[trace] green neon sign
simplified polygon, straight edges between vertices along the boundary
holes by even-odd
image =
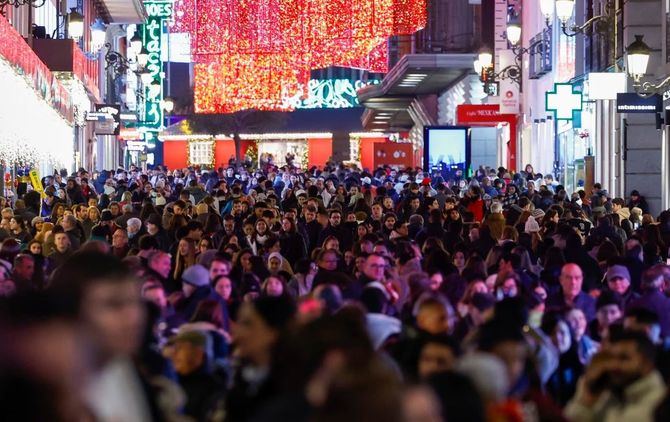
[[[568,83],[554,83],[554,91],[547,91],[545,94],[545,99],[546,111],[552,111],[556,120],[573,120],[578,113],[578,112],[582,110],[582,93],[575,90],[573,85]]]
[[[143,88],[144,100],[144,110],[142,126],[158,130],[163,126],[164,114],[162,106],[163,94],[163,81],[164,77],[163,68],[163,63],[161,59],[162,39],[162,35],[166,27],[166,20],[172,15],[173,9],[173,5],[172,1],[145,1],[144,4],[147,11],[148,18],[146,23],[141,25],[141,29],[143,44],[149,54],[148,61],[146,67],[152,78],[152,82]]]

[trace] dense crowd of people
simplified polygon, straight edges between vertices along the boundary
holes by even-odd
[[[458,175],[451,181],[416,169],[379,168],[371,172],[329,163],[322,169],[278,168],[270,163],[259,169],[233,165],[212,170],[124,169],[43,177],[43,193],[22,182],[8,198],[0,198],[0,400],[6,420],[37,421],[427,421],[670,421],[670,398],[666,384],[670,377],[670,266],[666,265],[670,243],[670,210],[652,214],[644,197],[632,190],[629,198],[613,198],[597,183],[591,191],[568,192],[549,175],[536,174],[530,165],[520,172],[480,167],[471,178]]]

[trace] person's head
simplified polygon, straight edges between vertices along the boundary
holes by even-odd
[[[663,291],[665,284],[665,279],[670,273],[668,266],[664,265],[658,264],[644,271],[641,277],[641,287],[643,291],[653,292],[654,291]]]
[[[574,298],[581,292],[583,281],[583,274],[581,268],[577,264],[569,263],[562,267],[560,275],[560,283],[564,296],[568,298]]]
[[[126,231],[120,228],[116,230],[112,236],[112,247],[117,248],[123,248],[127,246],[128,244],[128,236]]]
[[[643,333],[627,330],[622,333],[610,339],[610,343],[609,352],[611,356],[611,367],[610,371],[611,381],[614,387],[621,389],[626,388],[648,374],[655,369],[656,352],[656,348],[652,341]]]
[[[586,332],[588,322],[584,313],[581,309],[577,308],[572,308],[567,312],[566,316],[566,320],[575,336],[575,340],[578,341],[583,337]]]
[[[13,216],[10,220],[10,229],[13,231],[18,232],[23,230],[25,226],[23,225],[25,224],[23,219],[21,216],[15,215],[17,216]]]
[[[655,344],[661,342],[660,332],[661,330],[659,317],[657,313],[652,310],[638,306],[627,309],[626,311],[623,323],[624,329],[634,331],[640,332],[647,336]]]
[[[178,246],[178,255],[184,257],[190,257],[196,254],[196,245],[194,240],[188,237],[184,237],[179,241]]]
[[[269,296],[263,296],[253,301],[244,302],[238,314],[237,323],[233,329],[233,339],[236,346],[236,352],[239,357],[259,366],[268,367],[273,355],[273,351],[280,336],[292,321],[295,313],[295,306],[291,299],[284,295],[279,297]]]
[[[28,245],[28,251],[32,254],[37,255],[41,255],[43,250],[41,241],[36,240],[32,240]]]
[[[630,279],[630,274],[628,270],[625,266],[621,265],[613,265],[608,268],[606,275],[607,285],[610,290],[619,294],[619,295],[623,295],[627,293],[630,287],[631,282]]]
[[[209,271],[205,267],[199,264],[195,264],[185,269],[181,276],[182,286],[182,292],[187,298],[194,294],[195,291],[201,288],[210,287]]]
[[[517,381],[523,373],[529,352],[528,344],[525,339],[521,327],[495,319],[483,324],[480,330],[479,348],[483,351],[491,353],[501,360],[505,365],[509,380],[513,383]]]
[[[35,260],[32,255],[24,254],[18,254],[14,260],[13,267],[13,275],[23,280],[31,280],[34,274],[35,266]]]
[[[142,224],[141,220],[138,218],[133,217],[133,218],[128,219],[127,224],[126,222],[127,229],[127,233],[129,237],[133,237],[141,230]]]
[[[494,291],[497,299],[501,300],[508,297],[516,297],[521,294],[522,282],[518,274],[512,270],[507,270],[499,273],[496,279],[494,287]]]
[[[172,347],[169,356],[178,375],[185,376],[193,373],[199,370],[208,363],[207,354],[209,337],[207,333],[195,330],[187,330],[177,334],[171,341]]]
[[[372,219],[377,220],[381,219],[383,212],[383,208],[381,204],[377,203],[376,203],[372,205],[371,210],[371,215]]]
[[[153,250],[148,254],[147,259],[148,267],[152,270],[159,274],[162,278],[167,279],[169,276],[171,268],[171,259],[170,255],[162,251],[158,250]]]
[[[432,375],[446,371],[452,370],[460,353],[460,349],[458,343],[453,339],[445,335],[435,335],[427,338],[420,349],[417,371],[419,378],[425,380]]]
[[[596,318],[601,329],[605,329],[618,320],[623,316],[621,298],[619,294],[611,291],[603,291],[598,298],[596,302]]]
[[[203,237],[204,231],[203,225],[200,221],[196,220],[190,220],[186,225],[186,236],[193,239],[197,242]]]
[[[163,285],[159,282],[154,280],[149,280],[144,283],[141,290],[142,298],[146,301],[155,304],[159,309],[163,310],[167,308],[168,302]]]
[[[73,214],[69,214],[65,215],[62,219],[62,225],[64,230],[67,231],[75,229],[77,225],[77,221]]]
[[[218,257],[214,256],[216,257],[211,261],[209,269],[210,280],[214,280],[219,276],[227,276],[231,273],[232,267],[231,262],[226,259],[222,257]]]
[[[268,260],[268,267],[269,271],[273,274],[275,274],[281,270],[282,268],[283,260],[282,256],[278,253],[274,252],[269,255]]]
[[[65,301],[77,309],[83,332],[91,343],[92,350],[97,354],[96,359],[101,362],[105,362],[116,357],[131,357],[139,348],[144,329],[145,315],[141,299],[139,285],[121,261],[112,255],[87,251],[74,254],[65,264],[56,269],[52,277],[51,289]]]
[[[335,271],[337,268],[339,260],[339,254],[336,250],[330,249],[322,249],[319,254],[317,258],[317,263],[318,267],[324,270],[331,271]]]
[[[330,250],[339,250],[340,246],[339,241],[337,237],[331,235],[327,237],[324,241],[323,245],[323,249]]]
[[[213,284],[215,292],[224,300],[226,301],[230,300],[232,293],[233,289],[233,285],[231,280],[228,276],[224,275],[219,275],[214,278]]]
[[[341,223],[342,219],[342,212],[336,209],[334,209],[329,212],[329,221],[330,225],[334,227],[338,227]]]
[[[71,244],[70,239],[66,233],[61,231],[54,233],[54,241],[55,247],[58,252],[63,253],[70,249]]]
[[[173,207],[173,214],[176,215],[182,215],[185,213],[187,205],[186,204],[183,200],[178,200],[174,202]]]
[[[387,213],[384,218],[384,226],[385,226],[387,230],[393,230],[393,226],[394,227],[397,220],[395,214],[389,213]]]
[[[462,250],[456,250],[453,255],[452,260],[453,263],[455,267],[459,269],[459,270],[465,267],[466,259],[465,252]]]
[[[279,277],[275,276],[271,276],[266,278],[262,285],[261,289],[263,294],[268,296],[272,296],[276,297],[284,295],[286,292],[285,284]]]
[[[382,256],[378,254],[374,253],[367,256],[363,268],[363,272],[366,276],[372,280],[379,281],[384,280],[384,272],[386,268],[387,264],[386,259]]]
[[[433,335],[447,335],[452,327],[449,327],[449,317],[447,307],[444,301],[437,297],[432,297],[432,296],[419,301],[416,317],[416,326],[421,330]]]
[[[551,338],[553,344],[558,350],[560,354],[566,353],[572,345],[572,336],[570,327],[568,323],[559,312],[555,311],[543,313],[542,320],[541,329],[545,334]]]

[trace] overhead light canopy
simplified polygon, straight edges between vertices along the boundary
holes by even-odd
[[[77,12],[76,8],[72,8],[68,16],[68,35],[74,39],[78,39],[82,37],[84,32],[84,16]]]
[[[646,72],[650,56],[650,48],[643,40],[643,35],[635,35],[635,41],[628,46],[626,50],[627,72],[635,81],[639,81]]]

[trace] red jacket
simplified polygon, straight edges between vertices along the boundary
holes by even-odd
[[[467,209],[469,212],[473,214],[473,218],[475,222],[481,223],[484,217],[484,206],[485,206],[484,202],[481,198],[474,201],[472,201],[468,204]]]

